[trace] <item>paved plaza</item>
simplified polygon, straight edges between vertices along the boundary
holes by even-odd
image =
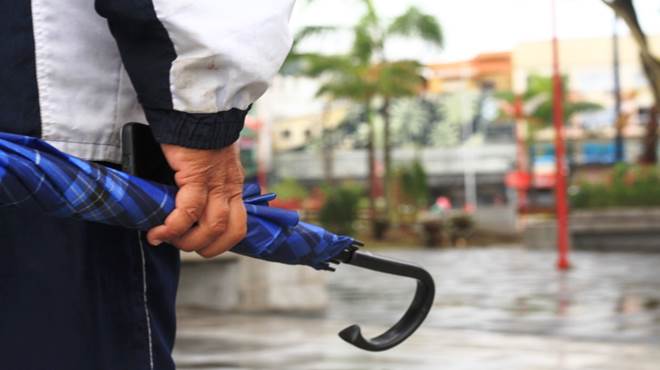
[[[601,370],[659,370],[660,362],[660,254],[575,252],[573,256],[574,269],[566,274],[553,269],[554,254],[546,251],[532,251],[511,247],[439,251],[407,251],[382,253],[392,257],[414,261],[430,269],[436,281],[437,291],[435,305],[426,323],[411,339],[395,349],[381,353],[369,353],[348,346],[335,333],[351,323],[359,323],[365,327],[366,335],[379,333],[397,320],[412,297],[415,283],[345,266],[328,275],[331,302],[325,313],[310,317],[296,314],[240,315],[184,308],[179,311],[180,323],[175,356],[180,370],[241,369],[324,370],[411,370],[453,369],[552,370],[586,369]]]

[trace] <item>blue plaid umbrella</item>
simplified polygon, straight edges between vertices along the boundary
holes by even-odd
[[[176,188],[142,179],[108,167],[88,162],[61,152],[40,139],[0,132],[0,206],[35,204],[46,213],[59,217],[69,217],[115,225],[133,229],[146,230],[163,223],[166,217],[175,207]],[[270,207],[267,203],[275,198],[274,194],[261,194],[258,185],[249,184],[244,187],[243,197],[248,216],[248,231],[245,239],[233,248],[233,252],[260,259],[289,264],[308,265],[317,269],[329,269],[328,262],[354,243],[352,238],[333,234],[317,226],[299,221],[297,212]]]

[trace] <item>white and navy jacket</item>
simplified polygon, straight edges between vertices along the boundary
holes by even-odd
[[[0,130],[41,137],[61,150],[86,159],[118,162],[120,158],[119,130],[125,122],[148,122],[159,142],[206,149],[223,147],[235,141],[242,127],[247,108],[266,90],[269,81],[279,69],[291,45],[288,21],[294,0],[1,0],[0,8]]]

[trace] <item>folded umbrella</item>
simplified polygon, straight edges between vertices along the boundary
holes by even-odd
[[[174,209],[176,188],[145,180],[105,166],[85,161],[65,154],[41,140],[30,137],[0,133],[0,205],[19,205],[23,202],[35,203],[45,212],[58,217],[68,217],[120,226],[133,229],[146,230],[163,223],[168,214]],[[248,216],[248,231],[245,239],[231,250],[236,253],[265,260],[282,263],[308,265],[317,269],[327,269],[329,261],[355,242],[352,238],[333,234],[319,227],[299,221],[297,212],[269,207],[267,203],[275,198],[274,194],[261,195],[257,184],[249,184],[244,187],[243,197]]]
[[[46,213],[59,217],[67,217],[143,230],[162,224],[166,217],[175,207],[176,188],[142,179],[114,169],[65,154],[40,139],[0,132],[0,206],[36,205]],[[402,319],[386,333],[370,340],[362,338],[359,327],[353,325],[340,333],[343,339],[361,348],[374,351],[388,349],[400,343],[413,333],[427,315],[433,300],[434,291],[433,282],[427,271],[415,266],[356,251],[359,244],[353,238],[334,234],[320,227],[299,221],[297,212],[270,207],[267,203],[275,198],[274,194],[261,194],[258,185],[250,184],[244,187],[243,198],[248,215],[246,238],[233,248],[232,252],[264,260],[289,264],[307,265],[317,269],[333,270],[329,263],[347,263],[387,273],[415,278],[419,283],[413,304]]]

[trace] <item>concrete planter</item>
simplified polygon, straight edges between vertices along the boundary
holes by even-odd
[[[240,270],[239,259],[237,255],[225,254],[210,260],[206,260],[194,254],[182,253],[181,270],[177,300],[177,304],[183,306],[191,306],[224,311],[235,309],[240,305]]]
[[[292,266],[267,262],[227,253],[216,258],[207,260],[193,254],[182,254],[181,275],[177,300],[179,306],[192,306],[224,311],[260,312],[283,311],[300,311],[315,313],[324,310],[328,303],[328,298],[325,280],[325,274],[303,266]]]
[[[571,216],[571,232],[574,245],[579,248],[600,250],[637,251],[660,252],[660,208],[614,208],[612,209],[588,210],[575,211]]]
[[[570,218],[570,225],[572,246],[576,249],[612,251],[627,251],[660,252],[660,208],[612,208],[610,209],[580,210],[572,212]],[[556,248],[556,228],[554,220],[549,220],[529,225],[524,232],[524,239],[525,245],[535,248]]]

